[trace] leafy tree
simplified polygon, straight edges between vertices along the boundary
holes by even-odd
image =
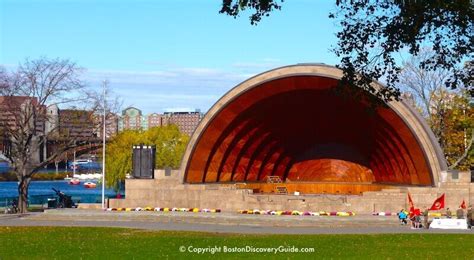
[[[474,103],[472,103],[466,90],[462,91],[450,91],[443,89],[431,94],[435,103],[441,104],[432,110],[431,125],[438,133],[438,139],[443,149],[450,169],[455,169],[468,170],[474,163],[474,151],[473,147],[474,135]]]
[[[121,132],[112,138],[108,143],[106,149],[106,185],[109,187],[117,188],[119,184],[120,180],[124,180],[126,174],[131,172],[132,168],[132,146],[140,143],[142,134],[142,132],[138,130],[126,130]]]
[[[415,57],[420,51],[420,46],[429,46],[434,50],[433,54],[420,63],[420,68],[426,71],[442,69],[449,71],[450,77],[446,82],[447,87],[454,89],[462,85],[467,87],[471,95],[474,95],[473,81],[474,69],[473,55],[474,41],[474,8],[471,0],[442,0],[426,1],[404,0],[335,0],[337,10],[328,16],[337,19],[342,29],[337,33],[338,41],[337,47],[333,51],[341,60],[339,67],[343,70],[344,74],[341,86],[358,86],[384,100],[399,99],[400,91],[396,85],[399,79],[399,73],[401,69],[395,58],[397,53],[406,51]],[[251,24],[257,24],[263,17],[268,15],[275,10],[281,10],[283,0],[223,0],[220,12],[235,17],[239,16],[240,12],[246,10],[254,10],[250,17]],[[384,78],[386,88],[376,89],[370,82]]]
[[[180,132],[178,127],[173,124],[168,126],[156,127],[144,131],[140,130],[127,130],[120,133],[113,138],[109,143],[106,152],[106,182],[108,187],[117,187],[119,183],[125,179],[126,174],[131,173],[132,169],[132,147],[137,144],[152,145],[156,145],[156,153],[155,168],[161,168],[170,167],[175,169],[179,167],[183,155],[189,140],[188,136]]]
[[[250,21],[252,25],[256,25],[257,23],[261,21],[262,17],[269,16],[272,11],[277,10],[281,10],[281,4],[283,0],[279,1],[269,0],[223,0],[222,7],[219,13],[224,13],[231,16],[235,17],[239,16],[240,12],[248,9],[252,9],[256,12],[250,15]]]
[[[189,137],[179,131],[179,128],[175,125],[169,125],[171,126],[155,127],[150,129],[144,133],[144,138],[146,143],[156,145],[156,161],[155,163],[157,168],[161,168],[170,167],[175,169],[179,168],[182,156],[183,156]]]

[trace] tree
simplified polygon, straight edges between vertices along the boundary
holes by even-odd
[[[176,125],[168,125],[170,126],[156,127],[152,128],[144,132],[143,135],[146,144],[151,144],[156,146],[156,159],[155,163],[157,168],[161,168],[162,169],[168,167],[175,169],[180,167],[181,160],[186,148],[189,138],[186,134],[181,133]]]
[[[51,59],[42,58],[37,60],[27,60],[18,66],[16,71],[8,72],[4,69],[0,70],[0,134],[4,145],[5,155],[8,159],[12,170],[16,175],[19,182],[18,188],[19,198],[18,202],[19,208],[22,213],[27,211],[28,188],[32,177],[36,172],[51,163],[66,152],[90,141],[93,136],[82,138],[60,130],[57,118],[48,113],[49,105],[64,105],[77,108],[81,104],[88,108],[87,112],[79,113],[72,112],[69,117],[63,119],[83,130],[88,129],[93,121],[93,111],[98,108],[98,103],[90,92],[86,91],[85,84],[78,78],[82,69],[69,60]],[[55,151],[45,155],[43,151],[51,139],[59,141]]]
[[[120,182],[120,181],[124,180],[127,173],[131,173],[132,167],[132,149],[133,145],[140,144],[142,132],[138,130],[126,130],[119,133],[112,138],[107,145],[106,154],[106,183],[108,187],[117,188]]]
[[[449,79],[449,71],[442,69],[427,71],[419,67],[419,64],[428,57],[432,55],[430,50],[423,50],[419,55],[411,57],[408,61],[404,61],[400,76],[400,81],[398,85],[402,90],[408,92],[413,96],[415,105],[421,114],[427,121],[436,136],[440,139],[442,132],[441,127],[444,126],[437,123],[439,113],[434,113],[434,111],[442,111],[445,96],[448,92],[445,86],[445,82]]]
[[[427,71],[419,68],[418,64],[424,60],[426,56],[430,55],[430,50],[424,50],[418,55],[403,63],[403,68],[400,75],[400,88],[408,92],[413,100],[413,105],[417,108],[428,123],[439,142],[445,154],[450,169],[459,168],[466,171],[474,161],[472,147],[474,135],[474,109],[466,89],[450,90],[445,87],[445,81],[449,79],[449,71],[442,69]]]
[[[471,0],[420,1],[410,0],[336,0],[337,10],[329,15],[330,18],[338,19],[341,29],[337,34],[338,40],[337,46],[333,51],[342,60],[338,66],[343,70],[343,77],[340,87],[357,86],[386,101],[399,98],[400,92],[396,85],[401,68],[395,58],[397,53],[406,51],[415,57],[420,51],[420,47],[428,45],[434,50],[433,54],[422,61],[419,66],[426,71],[434,71],[440,69],[449,71],[450,77],[446,82],[447,87],[454,89],[462,85],[467,87],[471,96],[474,96],[473,80],[474,68],[474,8]],[[263,17],[268,15],[275,10],[281,10],[283,0],[223,0],[220,12],[235,17],[239,16],[240,12],[247,9],[255,11],[250,17],[251,24],[257,24]],[[386,87],[378,90],[371,84],[373,80],[384,79]]]
[[[180,132],[178,127],[174,125],[168,126],[156,127],[144,131],[140,130],[125,130],[114,137],[110,142],[106,151],[106,170],[107,186],[116,188],[120,182],[124,180],[126,175],[132,172],[132,146],[140,144],[156,146],[156,151],[155,168],[164,168],[168,167],[176,169],[180,166],[181,160],[186,148],[189,138],[188,136]]]
[[[450,169],[455,169],[468,170],[474,163],[474,151],[473,147],[474,135],[474,105],[470,99],[467,90],[451,91],[442,89],[432,94],[434,103],[440,105],[432,109],[431,126],[438,131],[438,139],[444,152]]]
[[[248,9],[252,9],[256,12],[250,15],[250,24],[255,25],[261,21],[262,17],[269,16],[272,11],[277,10],[281,10],[281,3],[284,1],[282,0],[278,4],[277,1],[271,0],[223,0],[222,7],[220,12],[234,17],[235,18],[239,16],[240,12]]]

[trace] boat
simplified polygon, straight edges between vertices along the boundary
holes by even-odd
[[[102,174],[98,174],[94,173],[95,174],[75,174],[74,177],[75,178],[82,180],[89,180],[100,179],[102,178]]]
[[[66,180],[71,180],[74,178],[70,177],[69,177],[68,173],[67,176],[63,179]]]
[[[76,169],[76,170],[86,167],[84,168],[88,168],[92,167],[90,165],[94,163],[91,159],[79,159],[72,162],[69,162],[68,165],[71,169]]]
[[[71,185],[79,185],[80,184],[80,180],[76,178],[74,178],[70,180],[69,183]]]
[[[86,182],[85,184],[84,182],[84,187],[87,188],[96,188],[97,184],[96,186],[96,183],[90,182]]]

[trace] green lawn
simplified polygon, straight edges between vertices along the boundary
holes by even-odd
[[[67,258],[71,259],[84,258],[114,259],[119,258],[135,259],[178,258],[189,258],[189,256],[205,258],[247,258],[251,257],[312,259],[316,257],[321,258],[408,259],[418,258],[423,259],[431,258],[474,259],[474,235],[442,234],[394,234],[372,235],[247,235],[183,232],[157,232],[118,228],[79,228],[57,227],[0,227],[0,259],[24,258],[28,259],[37,258]],[[242,247],[265,248],[269,247],[294,248],[309,247],[314,248],[315,253],[231,253],[201,254],[186,252],[180,252],[180,247],[189,248],[210,248],[215,246],[223,248]]]

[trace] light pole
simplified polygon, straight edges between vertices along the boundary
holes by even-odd
[[[106,209],[105,200],[105,160],[106,152],[105,154],[106,148],[106,88],[107,82],[105,79],[103,82],[103,134],[103,149],[102,154],[103,152],[102,167],[102,209]]]
[[[76,165],[77,167],[76,158],[76,151],[74,148],[73,155],[73,161],[72,165],[73,169],[73,178],[75,178],[76,172]]]

